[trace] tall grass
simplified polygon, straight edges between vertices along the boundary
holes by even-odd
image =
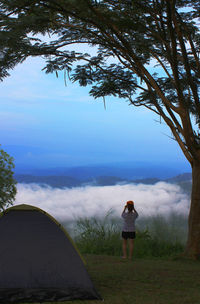
[[[77,220],[75,227],[75,241],[77,245],[82,253],[101,254],[116,255],[120,255],[121,253],[120,233],[118,221],[110,216],[110,212],[103,218],[99,218],[95,217],[89,218],[82,218]]]
[[[182,216],[172,215],[167,218],[160,216],[151,217],[138,221],[136,237],[134,244],[134,257],[142,258],[147,257],[160,257],[176,255],[182,252],[184,248],[187,229],[187,224],[186,219]],[[82,253],[97,254],[104,254],[108,255],[119,256],[122,254],[121,227],[121,222],[120,218],[113,217],[111,211],[103,218],[94,217],[90,218],[81,218],[76,221],[75,226],[75,234],[74,239],[79,249]]]

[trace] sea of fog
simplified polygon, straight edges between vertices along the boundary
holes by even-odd
[[[154,185],[137,184],[131,184],[108,186],[90,186],[60,189],[57,188],[45,187],[35,184],[17,184],[18,189],[15,204],[28,204],[36,206],[44,210],[53,216],[59,221],[65,222],[67,221],[71,222],[79,218],[92,217],[104,217],[111,209],[113,215],[117,217],[121,215],[122,210],[127,200],[133,200],[135,203],[135,207],[139,214],[140,218],[144,218],[150,216],[155,216],[159,215],[166,216],[172,214],[187,216],[189,211],[189,199],[188,195],[184,193],[178,185],[160,182]]]

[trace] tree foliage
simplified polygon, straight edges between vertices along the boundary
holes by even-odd
[[[13,169],[14,167],[13,158],[9,156],[9,154],[4,151],[5,150],[0,149],[0,210],[5,210],[3,209],[13,204],[17,190],[16,189],[16,182],[13,176]]]

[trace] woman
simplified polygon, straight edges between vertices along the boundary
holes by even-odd
[[[133,254],[134,240],[136,236],[135,229],[135,220],[137,219],[138,215],[137,211],[135,210],[134,203],[133,201],[128,201],[125,206],[121,216],[122,216],[123,220],[124,220],[123,225],[122,233],[123,245],[122,247],[123,251],[123,256],[122,258],[126,259],[127,257],[127,240],[129,240],[129,259],[132,259]]]

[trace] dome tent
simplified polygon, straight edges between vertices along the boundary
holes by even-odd
[[[0,303],[33,302],[56,301],[62,301],[78,299],[101,299],[94,287],[85,268],[84,262],[66,231],[56,220],[47,213],[39,208],[27,205],[17,205],[6,210],[0,214],[0,227],[1,235],[0,258]]]

